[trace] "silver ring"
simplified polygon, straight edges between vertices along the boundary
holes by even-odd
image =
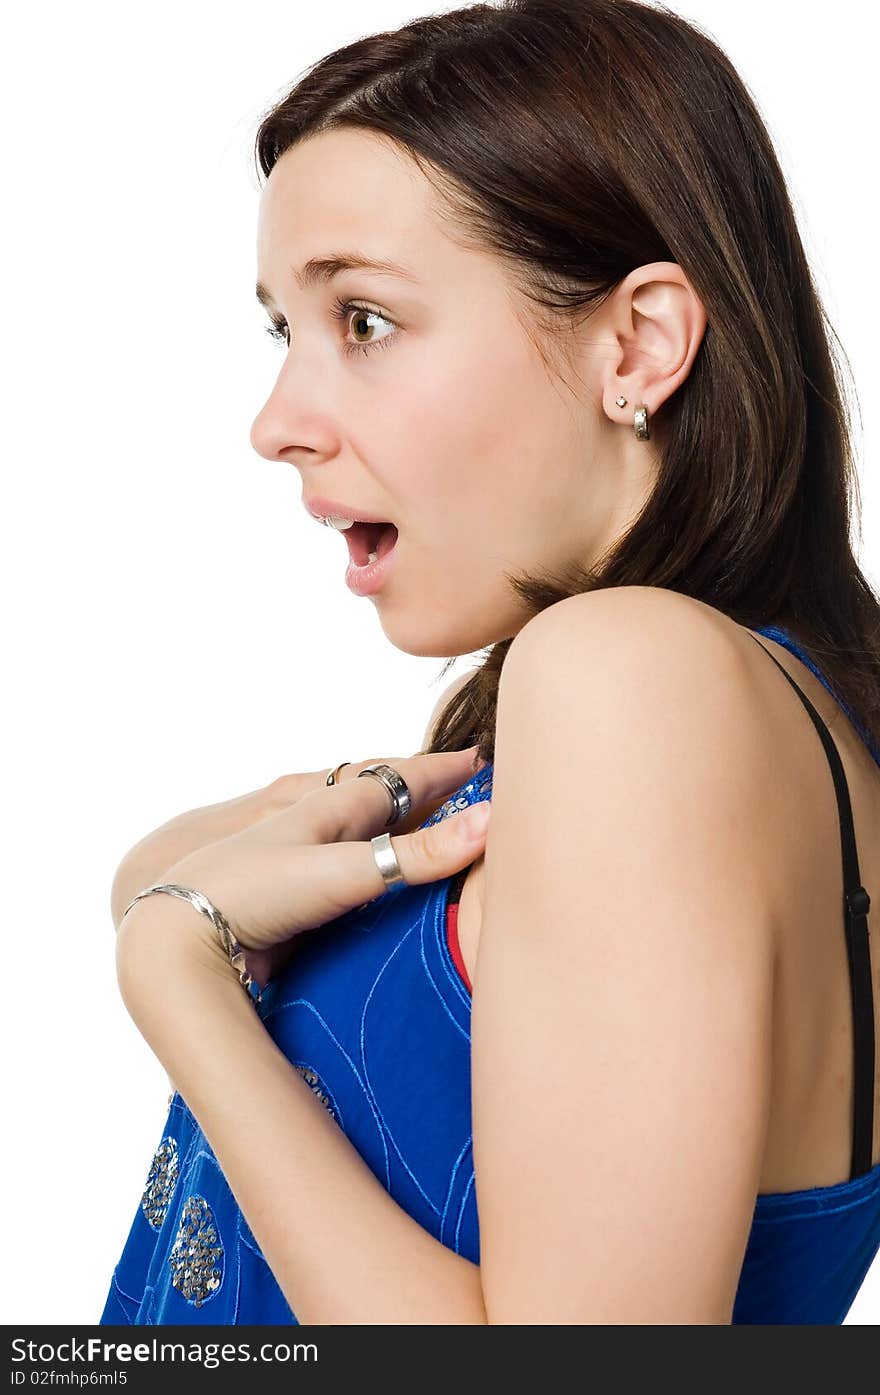
[[[370,844],[376,866],[382,876],[386,889],[400,885],[408,885],[400,867],[389,833],[382,833],[370,839]],[[353,909],[358,912],[368,908],[377,897],[362,903]]]
[[[385,787],[392,798],[393,806],[391,815],[386,821],[386,828],[406,817],[412,806],[410,791],[405,780],[395,769],[386,763],[379,762],[368,766],[359,772],[357,777],[370,776],[379,780]]]
[[[406,884],[406,880],[402,873],[396,854],[391,842],[391,834],[383,833],[372,838],[370,842],[377,868],[382,876],[387,888]]]

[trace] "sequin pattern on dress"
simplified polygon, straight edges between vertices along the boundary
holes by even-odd
[[[148,1222],[152,1228],[157,1230],[161,1228],[178,1179],[179,1163],[177,1141],[169,1136],[163,1139],[155,1153],[150,1166],[146,1184],[141,1200],[141,1207]]]
[[[218,1290],[223,1276],[223,1246],[218,1233],[213,1213],[207,1201],[201,1196],[191,1195],[186,1200],[177,1234],[169,1258],[174,1287],[197,1308]]]
[[[316,1072],[306,1065],[300,1063],[294,1066],[310,1086],[313,1092],[317,1096],[328,1112],[338,1124],[339,1121],[338,1112],[329,1093],[324,1088]]]

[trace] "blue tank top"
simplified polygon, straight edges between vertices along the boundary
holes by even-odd
[[[470,1109],[470,992],[455,935],[457,900],[467,869],[430,885],[392,887],[377,899],[307,934],[292,961],[265,986],[257,1009],[271,1037],[307,1082],[395,1201],[443,1244],[476,1263],[480,1261]],[[844,922],[852,989],[855,1063],[854,1122],[851,1177],[835,1185],[758,1195],[733,1310],[734,1324],[841,1324],[880,1246],[880,1164],[871,1167],[874,1033],[867,922],[868,896],[861,888],[847,781],[829,731],[802,690],[762,644],[797,692],[816,726],[830,763],[838,801],[844,869]],[[179,1092],[175,1091],[120,1260],[114,1269],[100,1324],[297,1324],[200,1128]],[[491,763],[458,789],[422,826],[491,795]],[[769,626],[758,632],[777,640],[808,665],[854,721],[848,708],[784,630]],[[854,722],[879,765],[880,754]]]

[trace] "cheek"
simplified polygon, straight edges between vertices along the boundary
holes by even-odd
[[[415,357],[395,382],[394,403],[387,403],[385,416],[390,425],[389,443],[398,466],[400,489],[394,497],[422,503],[432,499],[436,508],[470,512],[498,511],[500,496],[508,496],[515,517],[515,496],[530,474],[546,458],[554,416],[546,407],[549,395],[540,369],[518,349],[504,355],[487,353],[485,341],[465,340],[464,346],[446,345],[444,351],[433,355],[429,364]]]

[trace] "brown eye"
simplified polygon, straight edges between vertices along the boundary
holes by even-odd
[[[353,333],[371,336],[365,341],[343,342],[343,352],[347,354],[354,352],[368,353],[374,348],[385,348],[397,335],[398,329],[394,321],[374,307],[343,300],[336,298],[334,314],[337,319],[349,324]],[[370,322],[377,319],[394,326],[391,332],[378,339],[374,337],[374,325]]]
[[[372,313],[362,309],[356,309],[352,323],[356,334],[364,333],[365,334],[372,334],[372,327],[370,324],[370,314]]]
[[[374,348],[386,348],[399,332],[399,328],[393,320],[375,307],[354,303],[337,298],[334,303],[333,317],[341,322],[349,323],[354,334],[367,336],[365,340],[343,341],[343,352],[347,354],[355,352],[368,353]],[[271,337],[284,343],[290,348],[289,329],[283,320],[273,320],[265,329]],[[375,338],[375,320],[382,320],[393,327],[391,333]]]

